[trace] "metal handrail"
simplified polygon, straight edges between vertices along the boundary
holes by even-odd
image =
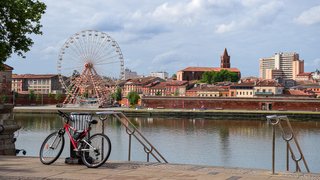
[[[301,169],[299,163],[302,160],[304,164],[305,168],[308,173],[310,173],[310,171],[304,156],[301,148],[296,137],[290,122],[287,116],[270,115],[272,116],[267,116],[267,121],[272,124],[272,132],[273,136],[272,145],[272,172],[274,175],[275,171],[275,126],[278,125],[279,129],[280,129],[282,134],[282,138],[286,143],[286,168],[288,172],[289,170],[289,154],[291,154],[291,159],[295,162],[296,166],[296,172],[301,172]],[[291,143],[292,139],[298,151],[299,158],[295,158],[297,157],[293,150],[291,145],[289,144]],[[285,121],[287,126],[288,126],[288,132],[286,132],[281,123],[282,119],[283,120]],[[290,135],[287,138],[286,135]]]
[[[122,112],[108,111],[104,111],[106,112],[99,112],[95,113],[99,116],[99,118],[102,122],[102,133],[104,133],[104,121],[108,119],[108,116],[112,115],[114,117],[119,121],[120,121],[122,125],[126,127],[126,132],[129,136],[128,159],[128,161],[131,161],[131,149],[132,135],[143,147],[143,149],[147,156],[147,162],[149,162],[150,158],[150,153],[154,159],[161,163],[168,163],[167,161],[161,154],[146,138]]]

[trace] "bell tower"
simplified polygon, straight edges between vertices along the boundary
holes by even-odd
[[[224,54],[220,56],[221,62],[220,67],[223,68],[230,68],[230,56],[229,56],[226,48],[225,48],[223,53]]]

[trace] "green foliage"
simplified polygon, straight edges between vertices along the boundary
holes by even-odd
[[[60,101],[62,97],[62,94],[58,92],[56,93],[54,98],[56,99],[54,100]]]
[[[202,78],[200,81],[203,83],[212,84],[218,82],[229,81],[233,82],[237,82],[239,79],[238,74],[234,72],[231,72],[227,70],[222,70],[218,72],[212,71],[203,73]]]
[[[14,94],[13,94],[15,98],[18,98],[19,97],[19,93],[14,91]]]
[[[40,23],[41,16],[45,13],[46,5],[38,0],[1,0],[0,3],[0,66],[4,62],[10,57],[12,53],[16,53],[18,56],[25,57],[22,55],[31,49],[29,48],[33,45],[33,41],[30,37],[31,34],[42,34],[40,29],[42,26]]]
[[[54,96],[52,93],[48,93],[48,97],[51,98],[55,97]]]
[[[179,90],[177,89],[176,91],[175,89],[174,96],[179,96]]]
[[[157,96],[161,96],[163,94],[159,91],[158,91],[154,94]]]
[[[1,102],[3,103],[7,103],[8,99],[8,96],[6,94],[2,94],[4,95],[1,95]]]
[[[36,102],[40,102],[41,98],[41,95],[40,94],[36,94]]]
[[[85,98],[88,98],[89,96],[89,95],[88,91],[86,91],[81,95]]]
[[[140,99],[140,97],[138,93],[134,91],[132,91],[128,93],[127,97],[131,106],[136,105],[137,104],[139,99]]]
[[[174,74],[170,77],[173,79],[177,79],[177,76],[178,75]]]
[[[116,92],[112,94],[112,99],[116,101],[121,101],[122,99],[122,92],[121,88],[118,87],[116,90]]]
[[[32,101],[35,97],[35,95],[34,90],[29,90],[29,100]]]

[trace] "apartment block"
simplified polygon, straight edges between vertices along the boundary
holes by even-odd
[[[161,72],[151,72],[150,75],[152,77],[158,77],[162,79],[168,79],[168,73],[163,71]]]
[[[127,68],[126,68],[124,72],[124,80],[138,78],[139,76],[137,73],[137,72],[131,70]]]
[[[33,90],[35,94],[47,94],[51,93],[54,94],[58,93],[62,93],[62,89],[61,84],[60,84],[58,75],[54,74],[23,74],[19,75],[17,74],[13,74],[12,77],[12,89],[17,92],[23,94],[28,93],[29,90]]]
[[[273,56],[268,58],[261,58],[260,61],[260,78],[265,79],[275,79],[280,78],[287,79],[291,79],[295,80],[296,79],[298,74],[304,73],[304,60],[300,60],[299,58],[299,54],[294,52],[290,52],[292,53],[277,53]]]

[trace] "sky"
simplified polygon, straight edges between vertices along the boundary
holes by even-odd
[[[279,52],[297,52],[305,62],[305,72],[310,72],[320,68],[320,0],[303,1],[299,0],[178,0],[174,1],[162,0],[67,0],[46,0],[42,1],[47,5],[47,9],[41,20],[43,35],[30,36],[34,39],[34,44],[24,59],[14,55],[5,62],[14,68],[14,73],[21,74],[29,73],[36,74],[57,73],[57,62],[59,53],[66,40],[76,33],[85,30],[93,30],[102,31],[110,35],[119,45],[123,54],[125,67],[142,75],[148,75],[152,72],[159,71],[167,71],[170,76],[178,71],[190,66],[207,67],[220,67],[220,56],[226,47],[231,58],[231,66],[240,69],[242,76],[259,76],[259,58],[270,57]]]

